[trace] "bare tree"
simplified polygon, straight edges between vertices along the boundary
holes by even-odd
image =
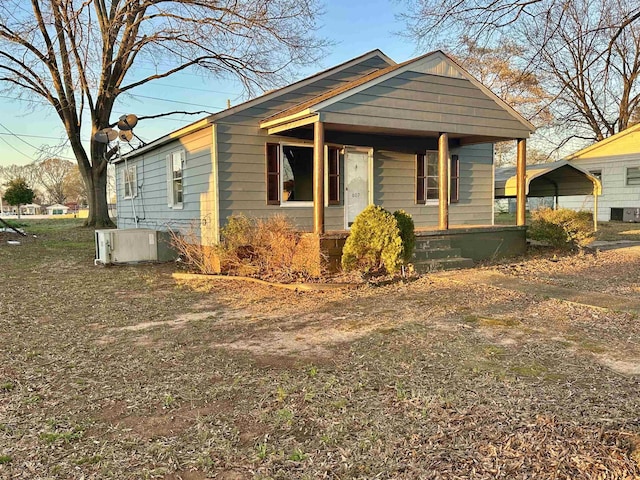
[[[107,209],[106,172],[108,161],[116,153],[93,139],[97,131],[114,124],[111,118],[113,108],[120,96],[148,83],[188,69],[200,69],[218,76],[231,76],[240,80],[249,91],[259,87],[269,87],[280,82],[295,66],[314,62],[326,43],[313,37],[316,17],[321,13],[315,0],[83,0],[30,0],[28,9],[25,0],[0,0],[0,83],[7,89],[24,96],[42,97],[54,108],[63,125],[88,190],[90,211],[87,225],[112,226]],[[156,72],[144,77],[136,67],[142,62],[152,62]],[[92,137],[88,148],[80,141],[83,130]],[[90,115],[90,125],[83,125],[83,114],[87,110]]]
[[[67,200],[75,203],[78,205],[86,205],[88,196],[86,186],[82,179],[78,166],[74,165],[72,170],[66,175],[64,182],[64,193]]]
[[[640,88],[638,84],[640,40],[640,4],[631,0],[497,0],[483,3],[470,0],[407,0],[410,7],[404,17],[408,27],[408,32],[422,48],[432,47],[436,41],[450,45],[455,51],[464,52],[469,36],[476,45],[487,45],[493,49],[506,39],[519,47],[510,58],[518,67],[527,81],[527,74],[534,75],[539,85],[550,96],[545,111],[553,115],[553,127],[564,143],[573,137],[594,142],[628,127],[637,112],[640,100]]]
[[[35,188],[37,181],[37,174],[36,169],[33,163],[25,165],[16,165],[16,164],[4,166],[0,166],[0,184],[7,184],[17,179],[23,179],[30,188]]]
[[[500,38],[493,47],[483,46],[471,37],[463,36],[456,56],[464,67],[493,92],[517,110],[526,118],[538,126],[550,124],[553,120],[548,104],[551,99],[550,95],[545,91],[537,74],[522,66],[521,59],[525,50],[523,46],[505,37]]]
[[[75,166],[73,162],[66,160],[55,158],[51,158],[42,161],[35,164],[35,168],[40,186],[43,188],[50,204],[57,203],[61,204],[65,202],[66,198],[66,183]]]

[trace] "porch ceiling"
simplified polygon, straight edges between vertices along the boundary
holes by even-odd
[[[324,126],[327,137],[337,133],[355,134],[364,136],[389,137],[407,137],[419,139],[430,138],[437,138],[441,132],[434,130],[420,130],[405,128],[378,126],[369,126],[341,123],[324,122]],[[319,116],[315,115],[301,120],[295,120],[267,129],[269,134],[309,140],[313,139],[313,124]],[[517,137],[478,135],[451,132],[447,132],[450,140],[459,145],[466,145],[497,142],[513,140]]]

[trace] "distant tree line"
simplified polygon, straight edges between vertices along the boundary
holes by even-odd
[[[0,166],[0,191],[5,193],[11,187],[20,184],[34,192],[31,200],[27,202],[20,202],[20,204],[29,203],[34,200],[41,204],[55,204],[76,203],[80,205],[87,205],[87,192],[78,167],[74,162],[57,158],[50,158],[25,165],[18,165]]]

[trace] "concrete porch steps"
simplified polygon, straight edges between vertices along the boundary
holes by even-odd
[[[451,246],[450,239],[445,237],[416,237],[416,246],[413,257],[413,262],[414,267],[418,273],[424,273],[439,270],[450,270],[474,267],[473,259],[461,257],[461,248],[456,248]]]

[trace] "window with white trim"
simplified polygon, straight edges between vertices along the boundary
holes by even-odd
[[[416,155],[417,164],[416,165],[416,204],[425,203],[430,200],[438,200],[439,196],[438,181],[438,151],[428,151]]]
[[[640,185],[640,167],[627,167],[626,170],[626,184],[627,186],[636,185]]]
[[[127,165],[123,171],[124,199],[134,198],[137,194],[137,184],[136,165]]]
[[[167,198],[168,206],[172,208],[182,208],[183,204],[183,197],[184,191],[183,184],[184,172],[185,154],[184,149],[170,153],[167,157]]]
[[[438,155],[438,151],[427,151],[423,153],[416,154],[416,189],[415,196],[417,204],[436,203],[439,198],[439,186]],[[458,155],[452,155],[449,162],[449,203],[456,203],[459,201],[460,185],[460,164]]]

